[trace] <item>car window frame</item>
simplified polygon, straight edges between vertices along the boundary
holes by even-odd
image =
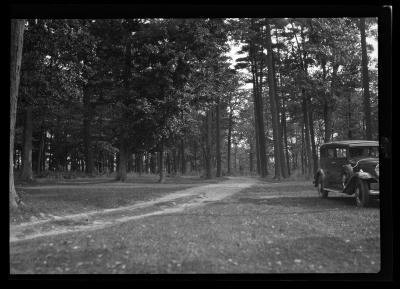
[[[335,150],[335,158],[339,160],[345,160],[347,159],[349,155],[348,148],[344,147],[336,147]],[[345,152],[345,156],[343,157],[339,157],[338,154],[339,150],[343,150]]]

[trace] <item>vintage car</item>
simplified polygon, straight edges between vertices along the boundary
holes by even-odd
[[[377,141],[354,140],[349,140],[345,141],[337,141],[323,144],[320,148],[320,165],[314,177],[314,184],[319,194],[323,198],[327,198],[329,192],[337,192],[350,195],[354,194],[357,206],[362,207],[367,206],[371,198],[379,198],[379,145]]]

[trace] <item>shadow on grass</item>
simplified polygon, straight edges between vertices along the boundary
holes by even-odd
[[[159,184],[159,175],[142,175],[140,176],[130,176],[123,182],[119,181],[114,177],[91,177],[75,179],[58,179],[42,178],[33,180],[29,182],[17,179],[15,181],[15,185],[23,187],[26,186],[37,186],[50,185],[73,186],[79,185],[80,186],[89,186],[99,184],[113,184],[111,183],[120,184],[124,183],[129,184]],[[214,184],[222,182],[228,180],[228,177],[223,177],[210,179],[206,179],[198,176],[175,176],[167,176],[163,184]]]
[[[318,197],[285,197],[263,198],[250,198],[246,197],[238,198],[238,203],[249,203],[259,205],[267,205],[276,206],[293,207],[316,208],[316,207],[323,208],[334,208],[351,207],[355,207],[355,201],[353,197],[345,196],[333,196],[326,199],[322,199]],[[375,200],[371,200],[370,204],[367,208],[379,208],[379,201]]]

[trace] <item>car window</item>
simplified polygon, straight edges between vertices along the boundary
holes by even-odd
[[[355,147],[349,149],[351,158],[352,157],[378,157],[379,155],[378,147]]]
[[[327,156],[330,160],[331,159],[335,157],[335,150],[332,148],[328,148],[327,151]]]
[[[379,152],[378,147],[370,147],[369,150],[369,156],[374,157],[379,157]]]
[[[336,154],[337,158],[346,158],[347,156],[347,149],[345,148],[337,148],[336,150]]]

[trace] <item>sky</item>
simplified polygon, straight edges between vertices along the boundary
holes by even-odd
[[[373,50],[369,55],[372,61],[369,62],[369,68],[371,69],[375,69],[375,65],[374,60],[377,61],[378,59],[378,43],[375,38],[371,37],[367,37],[366,41],[367,43],[372,45],[374,49]],[[232,43],[230,43],[230,50],[227,54],[228,56],[232,58],[232,63],[231,68],[233,68],[236,63],[236,59],[245,56],[237,54],[240,49],[240,46]],[[242,88],[249,89],[253,88],[251,83],[246,83]],[[248,73],[246,69],[241,71]]]

